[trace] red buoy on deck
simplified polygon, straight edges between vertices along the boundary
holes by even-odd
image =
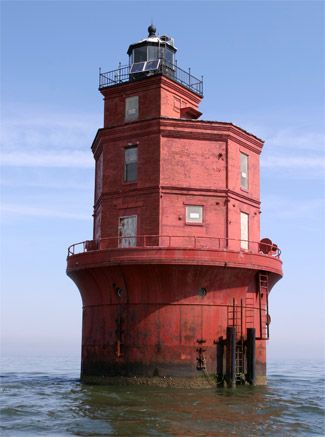
[[[266,366],[266,341],[269,337],[269,318],[268,298],[271,288],[283,276],[279,248],[268,239],[260,239],[260,157],[263,141],[232,123],[200,120],[199,104],[203,96],[203,81],[176,66],[174,40],[167,36],[156,36],[154,27],[150,25],[148,37],[129,47],[129,65],[107,73],[100,73],[100,91],[104,97],[104,127],[98,130],[92,146],[96,166],[94,212],[94,228],[92,240],[72,245],[68,250],[67,273],[79,289],[83,303],[82,358],[81,376],[84,381],[107,381],[117,376],[142,378],[171,377],[175,380],[216,373],[218,348],[218,386],[231,367],[231,382],[265,384]],[[232,350],[227,352],[227,333],[232,332]],[[256,336],[246,336],[253,328]]]

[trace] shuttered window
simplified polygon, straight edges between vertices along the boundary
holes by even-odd
[[[133,121],[138,119],[139,106],[138,102],[139,102],[138,96],[133,96],[131,97],[127,97],[125,101],[125,121],[128,122]]]
[[[246,213],[241,212],[240,215],[240,239],[241,239],[240,243],[240,247],[245,250],[248,250],[249,229],[249,215]]]
[[[137,246],[137,217],[135,214],[134,216],[130,216],[122,217],[119,218],[119,247],[133,247]]]

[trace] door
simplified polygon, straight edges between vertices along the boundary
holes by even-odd
[[[120,217],[119,222],[119,247],[135,247],[137,244],[137,216],[135,215],[133,216]]]
[[[240,215],[240,233],[241,237],[240,238],[241,240],[240,245],[241,249],[248,250],[248,218],[249,218],[248,214],[241,212]]]

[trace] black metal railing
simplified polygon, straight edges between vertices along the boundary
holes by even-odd
[[[186,71],[180,68],[175,64],[168,63],[165,59],[161,59],[158,68],[155,70],[133,73],[131,73],[131,66],[120,66],[116,69],[105,73],[99,72],[99,89],[116,85],[122,83],[131,81],[148,76],[162,74],[181,84],[192,91],[203,97],[203,77],[199,79],[191,74],[191,70]]]
[[[91,240],[85,241],[71,245],[68,249],[68,257],[80,253],[98,250],[113,249],[121,248],[125,249],[130,248],[172,248],[192,249],[205,250],[225,250],[256,254],[272,257],[280,259],[281,251],[278,246],[270,241],[270,244],[260,241],[253,241],[236,239],[232,239],[220,237],[194,236],[162,235],[137,235],[139,236],[111,237],[103,238],[99,240]]]
[[[119,66],[119,68],[118,69],[103,73],[102,74],[100,70],[99,77],[99,89],[125,82],[129,81],[130,80],[129,75],[130,66]]]

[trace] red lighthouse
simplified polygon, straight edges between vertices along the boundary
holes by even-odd
[[[99,129],[92,146],[96,166],[93,239],[69,247],[67,273],[79,289],[83,303],[82,358],[81,376],[84,381],[107,381],[117,376],[138,379],[171,377],[173,381],[200,380],[206,375],[216,375],[217,384],[264,383],[266,372],[266,341],[269,337],[269,317],[268,298],[271,288],[283,276],[279,248],[268,239],[260,240],[260,157],[263,141],[232,123],[200,120],[199,106],[203,93],[203,81],[176,66],[174,40],[167,36],[156,36],[156,29],[150,25],[148,37],[128,47],[129,65],[107,73],[100,73],[99,89],[104,97],[104,127]]]

